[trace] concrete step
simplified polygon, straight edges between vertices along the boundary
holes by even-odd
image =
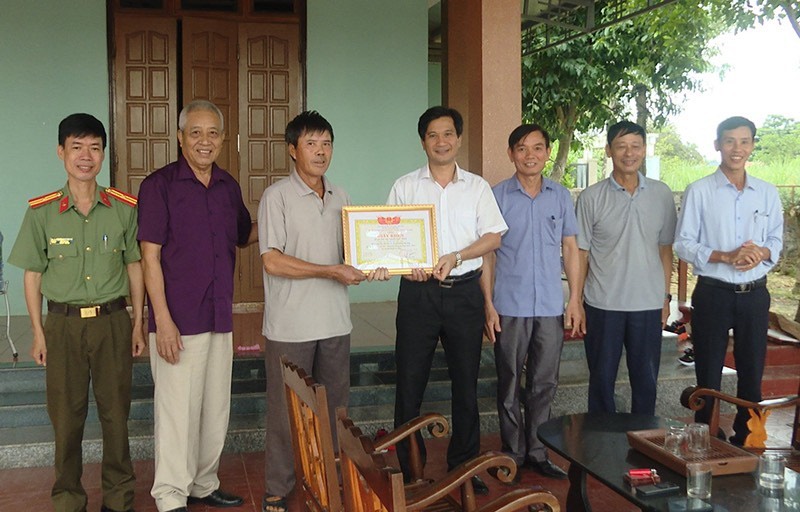
[[[53,449],[53,436],[45,405],[44,369],[32,368],[26,370],[0,371],[0,468],[52,465]],[[393,353],[385,351],[354,352],[351,357],[351,386],[349,413],[366,432],[373,433],[381,428],[392,429],[396,370]],[[267,412],[263,393],[266,381],[262,358],[236,358],[234,365],[232,389],[232,411],[226,451],[260,451],[264,445],[264,419]],[[152,458],[153,385],[147,360],[138,360],[134,366],[134,382],[130,421],[131,451],[135,459]],[[582,342],[565,342],[560,372],[560,384],[552,410],[553,416],[585,411],[587,401],[588,375]],[[684,388],[694,383],[694,371],[678,364],[675,340],[668,338],[664,342],[658,393],[657,414],[670,417],[684,417],[688,412],[679,405],[678,398]],[[498,431],[496,409],[496,378],[492,348],[488,344],[483,351],[478,385],[482,432]],[[450,415],[450,385],[443,350],[436,353],[422,411],[433,411]],[[89,463],[101,460],[101,433],[93,400],[90,406],[84,438],[84,460]],[[618,376],[617,401],[619,411],[630,410],[630,393],[624,359]],[[724,389],[730,393],[734,388],[733,374],[729,372],[724,379]]]

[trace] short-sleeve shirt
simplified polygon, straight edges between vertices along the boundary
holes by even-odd
[[[763,278],[777,262],[783,245],[783,217],[780,198],[776,186],[746,174],[745,187],[740,191],[732,184],[721,170],[717,169],[715,173],[700,179],[690,185],[684,193],[680,219],[676,232],[675,249],[680,258],[692,264],[694,273],[731,283],[744,283]],[[721,262],[713,263],[708,260],[714,250],[729,251],[736,249],[749,241],[770,250],[770,258],[759,263],[755,268],[745,271],[736,270],[733,266]]]
[[[663,308],[665,293],[664,273],[659,252],[660,246],[672,245],[677,217],[673,195],[668,186],[662,182],[647,178],[639,173],[639,185],[632,197],[629,193],[611,177],[603,180],[583,191],[577,201],[578,243],[579,249],[589,251],[589,268],[584,290],[584,301],[595,308],[616,311],[643,311]]]
[[[527,193],[515,175],[493,187],[493,191],[503,216],[509,226],[496,253],[495,278],[493,302],[498,313],[503,316],[520,317],[549,317],[563,315],[564,299],[561,278],[561,247],[563,238],[577,235],[577,224],[572,199],[567,189],[547,178],[543,178],[541,190],[534,199]]]
[[[508,228],[498,207],[490,186],[484,179],[457,166],[453,181],[443,188],[437,183],[427,165],[401,177],[394,183],[387,200],[388,205],[434,204],[435,210],[439,252],[439,256],[462,250],[487,233],[504,234]],[[450,275],[457,276],[481,268],[482,257],[464,261],[461,266],[451,271]]]
[[[261,255],[273,249],[307,262],[322,265],[334,265],[343,263],[342,207],[351,204],[347,193],[324,177],[324,200],[293,171],[288,178],[279,181],[265,190],[260,201],[258,213],[259,246]],[[271,341],[288,342],[315,341],[348,334],[352,330],[348,292],[346,286],[333,279],[321,278],[293,279],[268,274],[262,270],[265,293],[265,309],[262,328],[263,335]]]
[[[57,302],[81,305],[105,303],[129,294],[129,284],[126,265],[141,260],[137,237],[136,207],[121,202],[98,186],[95,196],[95,201],[86,217],[78,211],[70,194],[68,186],[64,186],[58,197],[47,203],[27,210],[18,236],[9,258],[9,263],[24,269],[42,274],[41,292],[47,299]]]
[[[243,202],[239,185],[231,175],[214,164],[208,188],[198,180],[182,155],[178,160],[149,175],[141,184],[139,195],[139,240],[161,245],[161,266],[164,278],[166,300],[173,320],[183,336],[211,332],[233,332],[233,315],[232,311],[236,246],[247,242],[251,226],[251,217]],[[156,328],[154,314],[149,316],[149,332],[155,332]]]

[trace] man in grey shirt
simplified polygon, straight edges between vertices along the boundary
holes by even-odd
[[[367,276],[357,269],[342,262],[343,250],[341,211],[343,206],[350,204],[350,199],[344,190],[331,183],[324,175],[330,164],[333,148],[333,130],[329,122],[314,110],[298,114],[287,126],[285,136],[295,168],[291,175],[267,188],[261,197],[258,213],[258,228],[265,294],[265,307],[262,333],[265,337],[265,363],[267,376],[266,461],[266,493],[262,501],[262,512],[284,512],[288,510],[286,497],[295,486],[294,461],[285,394],[281,376],[280,356],[285,355],[327,389],[330,418],[334,418],[335,407],[346,406],[349,392],[349,359],[351,323],[347,285],[357,285],[363,280],[388,279],[387,269],[374,270]]]
[[[585,349],[590,373],[588,412],[615,412],[614,389],[623,345],[625,349],[632,395],[631,412],[654,415],[661,346],[661,330],[669,314],[669,286],[672,269],[672,245],[677,217],[672,192],[663,182],[647,178],[639,172],[646,153],[646,135],[643,127],[628,121],[622,121],[608,128],[606,153],[613,161],[613,170],[610,177],[584,190],[577,201],[578,241],[581,257],[582,273],[585,277],[584,300],[586,322]]]

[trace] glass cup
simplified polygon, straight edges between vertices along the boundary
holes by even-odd
[[[672,425],[667,427],[665,432],[664,449],[676,456],[681,456],[685,449],[687,437],[686,431],[686,427],[682,425]]]
[[[772,453],[764,453],[759,457],[758,472],[758,483],[760,491],[764,494],[770,495],[782,492],[784,488],[784,481],[785,460],[780,454]]]
[[[700,499],[707,499],[711,497],[712,481],[712,470],[710,464],[699,462],[697,463],[690,463],[686,465],[687,471],[687,497],[691,499],[693,498]]]
[[[766,497],[768,496],[760,496],[758,512],[781,512],[784,510],[793,510],[791,509],[784,509],[782,504],[783,500],[778,497]]]
[[[691,423],[686,427],[688,441],[687,443],[689,452],[695,454],[703,454],[709,451],[711,446],[709,430],[709,425],[702,423]]]

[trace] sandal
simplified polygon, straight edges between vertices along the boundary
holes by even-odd
[[[274,495],[267,493],[262,499],[262,512],[288,512],[288,509],[286,497]]]

